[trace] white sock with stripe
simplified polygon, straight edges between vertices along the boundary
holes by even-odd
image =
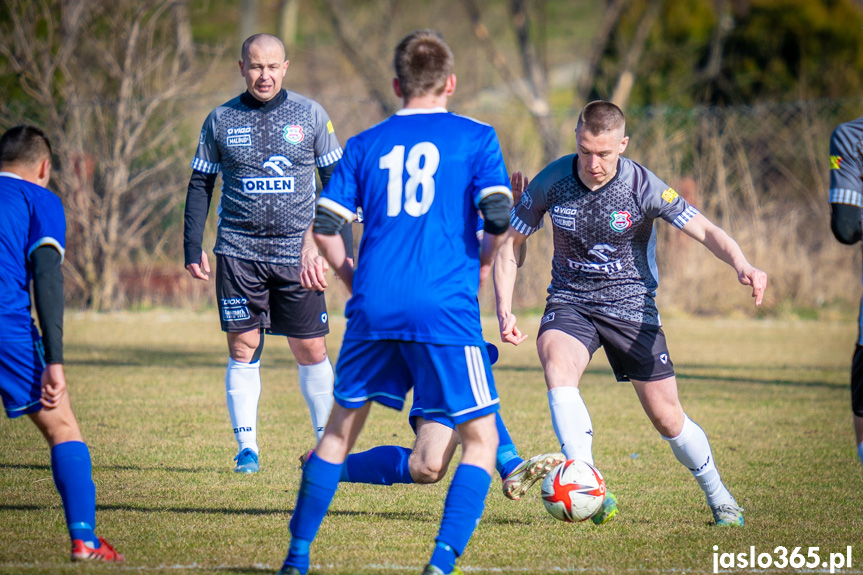
[[[593,428],[589,413],[577,387],[565,386],[550,389],[547,393],[553,427],[561,446],[561,450],[567,459],[576,459],[588,462],[593,466],[592,446]]]
[[[323,434],[333,403],[333,396],[334,378],[333,367],[328,357],[320,363],[311,365],[298,365],[299,373],[299,383],[301,391],[309,409],[313,428],[318,441]]]
[[[257,454],[259,450],[256,440],[256,430],[257,408],[261,390],[260,361],[252,363],[245,363],[229,358],[225,380],[227,404],[232,426],[240,451],[247,448],[251,449]]]

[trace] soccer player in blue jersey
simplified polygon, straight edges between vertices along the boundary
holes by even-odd
[[[304,575],[309,569],[309,549],[337,489],[342,465],[365,421],[372,401],[400,410],[411,386],[422,395],[423,418],[445,415],[454,422],[462,444],[462,455],[447,494],[441,526],[424,575],[452,574],[481,516],[494,467],[498,440],[494,416],[499,403],[481,330],[477,293],[481,278],[489,275],[493,257],[507,227],[511,198],[505,166],[496,133],[490,126],[447,112],[446,105],[456,86],[451,50],[436,32],[416,31],[404,38],[395,49],[393,88],[405,105],[397,114],[348,141],[344,156],[318,202],[314,231],[320,250],[353,294],[346,306],[347,327],[336,371],[335,403],[324,434],[304,466],[301,487],[290,524],[291,542],[281,574]],[[336,235],[340,227],[355,218],[357,208],[361,206],[365,225],[356,274],[347,262],[344,248]],[[477,209],[483,213],[485,234],[481,243],[476,237]]]
[[[836,239],[844,244],[852,245],[861,241],[861,208],[863,208],[863,117],[841,124],[834,130],[830,142],[830,186],[829,201],[831,205],[831,229]],[[851,378],[851,403],[858,455],[863,463],[863,301],[861,301],[861,309],[857,342],[852,361]]]
[[[576,131],[577,152],[551,163],[528,184],[519,204],[512,209],[511,228],[495,262],[495,283],[501,339],[517,345],[527,337],[518,328],[512,309],[512,293],[517,270],[513,251],[541,226],[544,214],[549,213],[553,229],[554,249],[551,285],[537,340],[538,354],[544,369],[552,422],[565,457],[593,463],[592,448],[593,431],[590,417],[579,391],[580,380],[594,352],[602,345],[618,380],[631,382],[644,409],[656,429],[669,444],[676,458],[691,471],[707,497],[716,525],[743,525],[742,510],[721,480],[705,432],[686,415],[680,403],[672,364],[654,298],[658,284],[654,221],[661,218],[706,246],[716,257],[732,266],[741,284],[751,286],[756,305],[760,305],[767,282],[766,274],[749,264],[736,242],[649,170],[621,155],[628,145],[623,112],[612,103],[599,101],[586,105],[578,119]],[[592,521],[603,524],[617,512],[617,499],[610,493]],[[524,186],[515,172],[512,187]]]
[[[423,417],[422,398],[415,392],[409,416],[409,422],[416,436],[412,448],[395,445],[381,445],[365,451],[349,454],[341,470],[340,482],[373,484],[378,485],[407,484],[427,484],[439,482],[445,475],[458,443],[458,435],[451,420],[442,414],[428,419]],[[494,415],[499,441],[494,467],[500,476],[502,490],[505,496],[513,500],[520,500],[532,486],[542,481],[551,470],[565,460],[562,453],[543,453],[524,460],[520,456],[499,411]],[[492,344],[486,343],[490,362],[493,366],[498,357],[498,349]],[[480,217],[477,222],[477,236],[482,239],[484,222]],[[513,190],[513,202],[518,203],[521,194]],[[308,451],[299,459],[303,465],[312,451]],[[525,252],[522,248],[519,261],[523,261]]]
[[[65,248],[65,215],[60,199],[46,188],[51,176],[51,147],[48,139],[39,128],[24,125],[11,128],[0,139],[0,245],[0,393],[7,416],[13,419],[27,414],[44,436],[50,447],[53,478],[62,500],[71,541],[71,560],[121,562],[125,558],[102,538],[95,535],[95,486],[92,480],[90,455],[71,407],[63,366],[63,322],[64,300],[61,267]],[[31,317],[31,280],[33,287],[33,299],[42,332],[41,336]]]
[[[235,472],[252,473],[259,471],[259,447],[257,441],[257,411],[261,388],[260,361],[265,332],[285,336],[298,363],[300,388],[307,403],[316,437],[320,438],[332,403],[333,369],[328,357],[324,337],[329,331],[324,293],[324,265],[311,236],[311,224],[314,214],[316,167],[325,185],[343,152],[326,111],[316,102],[281,87],[289,64],[281,40],[268,34],[256,34],[244,42],[238,67],[247,84],[246,92],[213,110],[204,123],[192,167],[185,212],[184,250],[187,271],[196,279],[209,281],[210,267],[201,241],[217,174],[221,171],[223,182],[217,238],[214,250],[217,257],[216,290],[222,330],[227,333],[229,357],[225,380],[228,409],[238,449]],[[349,228],[343,238],[352,252]]]

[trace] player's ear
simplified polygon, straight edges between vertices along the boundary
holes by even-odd
[[[243,60],[239,60],[238,63],[240,71],[242,77],[245,77],[246,73],[245,69],[244,62]]]
[[[393,90],[395,94],[398,98],[403,98],[403,93],[398,78],[393,78],[392,84]]]
[[[452,95],[456,89],[457,79],[455,74],[450,74],[446,82],[444,92],[447,97],[453,96]]]
[[[39,166],[38,177],[38,184],[44,187],[46,187],[50,179],[51,171],[51,158],[47,158],[41,161]]]
[[[629,141],[629,137],[625,135],[621,141],[619,152],[619,154],[623,154],[627,146]]]

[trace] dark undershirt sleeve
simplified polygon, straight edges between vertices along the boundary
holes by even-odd
[[[854,244],[861,240],[863,233],[861,230],[861,209],[857,206],[846,204],[831,204],[831,230],[838,241],[844,244]]]
[[[33,272],[33,283],[34,303],[41,330],[46,363],[63,363],[63,319],[64,307],[63,278],[61,270],[62,256],[53,246],[45,245],[34,250],[30,256]]]
[[[184,217],[184,252],[185,266],[194,263],[200,263],[202,250],[203,235],[217,174],[208,174],[193,170],[188,186]]]
[[[346,220],[329,209],[317,206],[313,228],[313,232],[322,235],[337,235],[343,228],[351,226],[345,226]],[[346,252],[348,257],[352,257],[352,252]]]
[[[512,206],[511,199],[505,195],[500,193],[493,193],[482,199],[479,204],[479,208],[482,213],[484,222],[483,231],[492,235],[500,235],[508,230],[510,218],[510,211]]]

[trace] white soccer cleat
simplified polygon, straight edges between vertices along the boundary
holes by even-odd
[[[562,453],[547,453],[532,457],[531,459],[522,461],[503,481],[502,487],[504,495],[513,500],[518,500],[536,483],[543,480],[550,471],[567,459]]]

